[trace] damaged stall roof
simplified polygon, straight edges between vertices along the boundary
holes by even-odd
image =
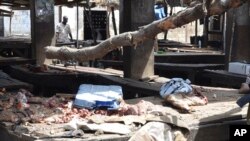
[[[96,3],[98,5],[105,5],[110,4],[115,6],[119,6],[119,0],[86,0],[54,0],[55,5],[61,5],[72,6],[76,4],[78,1],[79,6],[83,6],[87,4],[88,2],[92,3]],[[0,3],[1,6],[8,6],[18,8],[23,7],[27,7],[27,9],[30,5],[30,0],[1,0]],[[187,3],[185,1],[175,0],[165,0],[167,1],[161,0],[155,0],[155,2],[162,1],[160,2],[165,2],[172,7],[179,6],[183,6]]]
[[[22,8],[26,9],[24,8],[29,8],[30,6],[30,0],[1,0],[0,2],[0,6],[6,6],[10,7],[11,10],[12,8],[15,9]],[[88,1],[91,3],[93,3],[93,1],[86,0],[54,0],[54,4],[57,5],[73,6],[74,5],[78,2],[79,4],[79,6],[85,6],[83,5],[87,4]]]

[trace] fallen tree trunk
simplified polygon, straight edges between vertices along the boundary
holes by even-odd
[[[122,46],[133,46],[135,47],[142,42],[147,39],[154,39],[157,34],[167,30],[172,29],[179,27],[196,20],[208,16],[221,14],[230,9],[231,8],[235,8],[240,6],[248,0],[206,0],[202,3],[198,0],[196,1],[192,1],[192,3],[196,2],[194,6],[186,9],[176,14],[161,20],[152,22],[152,23],[142,27],[137,31],[123,33],[108,39],[97,45],[80,49],[71,48],[65,47],[56,47],[50,46],[46,47],[46,57],[49,59],[72,60],[83,61],[93,60],[99,58],[101,58],[109,52],[113,50]]]

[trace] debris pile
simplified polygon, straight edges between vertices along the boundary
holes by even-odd
[[[71,97],[67,97],[63,95],[56,95],[50,98],[40,97],[33,96],[29,91],[22,89],[16,92],[6,92],[3,88],[0,93],[0,102],[1,112],[0,122],[8,122],[12,123],[16,125],[14,130],[18,130],[19,132],[23,132],[22,128],[29,129],[29,133],[36,134],[44,134],[47,132],[38,127],[36,129],[34,125],[41,124],[43,128],[46,125],[63,125],[63,133],[69,130],[73,133],[80,133],[82,137],[86,131],[87,132],[92,131],[96,135],[107,133],[113,133],[123,135],[134,134],[141,126],[151,122],[164,122],[164,126],[168,126],[170,130],[172,125],[167,125],[172,122],[171,118],[166,115],[162,115],[161,116],[152,114],[155,109],[155,105],[150,102],[142,100],[135,104],[129,104],[122,100],[120,101],[119,108],[114,110],[102,109],[89,109],[77,107],[74,106],[74,99]],[[180,121],[176,124],[183,129],[187,129]],[[138,138],[138,133],[133,139]],[[176,125],[174,122],[171,124]],[[25,126],[31,124],[31,126]],[[78,134],[74,137],[77,137]],[[163,117],[165,117],[166,121]]]

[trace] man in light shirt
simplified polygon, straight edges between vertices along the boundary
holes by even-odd
[[[56,42],[59,43],[68,43],[72,42],[72,37],[71,30],[69,24],[67,24],[68,20],[68,17],[67,16],[63,16],[63,21],[56,26]],[[65,67],[71,65],[75,64],[71,61],[58,61],[62,63],[63,63]]]
[[[63,17],[63,21],[56,26],[56,42],[59,43],[68,43],[72,41],[72,36],[70,26],[66,23],[68,22],[68,18],[69,17],[65,16]],[[70,36],[70,40],[69,38]]]

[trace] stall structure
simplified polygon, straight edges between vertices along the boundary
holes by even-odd
[[[241,96],[236,89],[208,87],[193,85],[187,80],[189,86],[195,89],[191,94],[192,99],[191,100],[181,93],[177,93],[177,105],[187,104],[190,110],[182,109],[177,110],[173,103],[166,104],[167,97],[163,98],[160,95],[161,88],[172,80],[155,75],[155,71],[162,74],[166,71],[181,71],[185,69],[189,78],[192,82],[196,80],[195,74],[202,75],[204,69],[209,69],[214,68],[219,69],[223,68],[225,62],[220,62],[224,55],[215,55],[203,54],[196,55],[183,53],[179,59],[174,58],[179,55],[169,53],[169,56],[157,55],[154,59],[154,52],[155,38],[146,38],[145,42],[136,46],[138,48],[128,47],[124,49],[123,72],[111,69],[92,68],[79,66],[73,66],[65,67],[59,64],[51,64],[50,60],[46,59],[44,50],[46,46],[56,45],[55,41],[54,18],[54,6],[59,5],[78,6],[83,5],[87,1],[70,0],[21,0],[23,1],[13,0],[9,1],[5,0],[0,2],[1,5],[8,6],[12,8],[16,7],[29,9],[31,13],[31,37],[28,43],[30,50],[27,52],[16,49],[20,46],[11,44],[12,48],[11,52],[23,57],[28,54],[27,58],[34,61],[28,65],[26,61],[21,65],[15,65],[22,59],[18,58],[11,63],[6,60],[2,61],[7,65],[1,68],[17,80],[10,79],[3,71],[0,78],[4,84],[8,79],[8,83],[20,83],[19,80],[26,82],[21,85],[15,85],[15,89],[24,88],[31,90],[33,94],[26,90],[22,89],[15,91],[9,91],[5,89],[10,87],[2,85],[0,90],[1,106],[1,119],[0,132],[1,140],[6,141],[11,140],[15,141],[20,140],[32,141],[67,140],[77,141],[75,140],[126,140],[140,136],[140,129],[145,129],[147,125],[154,128],[157,133],[170,136],[175,135],[175,139],[181,135],[181,141],[192,140],[229,140],[229,126],[232,124],[246,124],[246,107],[241,109],[235,102]],[[81,84],[104,85],[118,85],[122,87],[123,97],[118,99],[123,110],[112,111],[100,109],[95,110],[82,108],[73,107],[75,96],[79,89]],[[120,0],[121,18],[120,31],[125,32],[138,29],[140,27],[153,21],[153,7],[155,0],[150,0],[146,4],[144,0]],[[184,102],[202,102],[199,106],[191,106]],[[193,63],[183,62],[187,59],[191,59]],[[172,63],[164,62],[165,59],[172,60]],[[204,61],[209,63],[204,65],[199,57]],[[26,42],[23,39],[20,45]],[[208,62],[205,57],[210,57]],[[121,65],[122,62],[115,62]],[[154,127],[154,124],[161,126]],[[3,42],[8,41],[3,38]],[[78,40],[76,46],[78,49]],[[215,58],[218,58],[219,64]],[[50,65],[42,65],[45,63]],[[29,83],[26,87],[23,86]],[[108,115],[115,115],[114,117]]]

